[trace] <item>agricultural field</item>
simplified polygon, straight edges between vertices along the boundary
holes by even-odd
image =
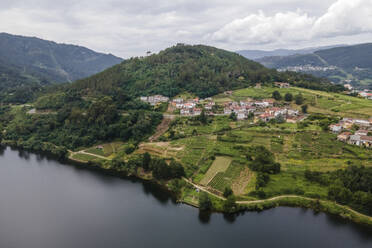
[[[83,162],[99,162],[103,160],[101,159],[96,157],[88,154],[79,153],[72,155],[72,159]]]
[[[214,192],[223,192],[225,187],[231,187],[239,199],[255,199],[251,194],[255,189],[256,173],[249,170],[245,156],[245,148],[256,145],[262,145],[269,149],[275,156],[277,161],[281,163],[282,169],[278,175],[271,175],[271,180],[263,189],[267,197],[285,194],[296,194],[312,196],[326,197],[327,187],[309,182],[303,177],[306,170],[327,172],[346,167],[350,164],[358,164],[372,167],[372,154],[371,150],[349,145],[336,140],[336,135],[322,130],[319,126],[313,124],[301,129],[295,124],[284,123],[280,124],[269,124],[263,127],[250,125],[244,122],[238,122],[234,128],[222,129],[218,132],[214,132],[214,128],[209,128],[215,121],[202,128],[206,131],[199,135],[170,140],[166,142],[143,143],[140,148],[142,152],[146,151],[153,155],[168,158],[172,157],[184,165],[187,176],[195,183],[209,187]],[[218,123],[230,123],[229,117],[219,117]],[[172,127],[176,130],[181,127],[176,126]]]
[[[209,185],[214,178],[216,177],[224,179],[223,177],[225,173],[224,173],[229,167],[232,160],[228,157],[216,157],[216,158],[211,166],[203,178],[200,182],[200,184],[205,185]]]

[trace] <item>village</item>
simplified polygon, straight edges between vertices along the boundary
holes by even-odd
[[[338,135],[337,140],[353,145],[362,146],[370,148],[372,147],[372,117],[368,120],[347,118],[344,118],[336,124],[331,124],[329,127],[330,130]]]
[[[278,103],[273,99],[262,99],[258,100],[249,98],[245,100],[237,101],[230,101],[218,104],[210,97],[203,99],[197,97],[193,98],[185,99],[181,97],[177,97],[171,100],[167,97],[160,95],[156,95],[152,96],[144,96],[140,97],[140,100],[148,103],[153,106],[166,102],[170,104],[169,108],[173,109],[175,114],[179,114],[181,116],[199,116],[203,110],[206,115],[214,116],[212,115],[220,116],[224,115],[229,116],[234,116],[238,121],[252,118],[256,122],[268,122],[272,120],[277,120],[281,122],[296,123],[306,118],[306,115],[297,110],[290,108],[289,104]],[[291,84],[283,82],[276,82],[275,86],[279,88],[289,88]],[[223,94],[229,97],[232,93],[232,91],[227,91]]]

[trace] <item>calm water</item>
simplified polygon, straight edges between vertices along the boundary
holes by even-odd
[[[372,247],[372,232],[367,229],[325,214],[315,214],[310,210],[283,207],[265,211],[260,213],[248,212],[235,218],[216,213],[209,216],[199,216],[198,210],[188,206],[176,204],[163,191],[152,185],[134,181],[115,178],[92,171],[79,169],[41,156],[18,151],[8,148],[0,151],[0,248],[28,248],[113,247],[214,247],[328,247]]]

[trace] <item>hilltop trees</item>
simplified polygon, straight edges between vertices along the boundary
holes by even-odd
[[[286,93],[284,97],[284,100],[288,102],[291,102],[293,99],[293,95],[290,93]]]
[[[278,101],[282,99],[282,97],[280,93],[278,93],[280,92],[276,90],[272,93],[272,97],[276,100]]]
[[[302,95],[303,94],[299,94],[295,96],[295,101],[296,105],[300,105],[303,104],[304,99]]]
[[[306,104],[304,105],[303,106],[302,104],[301,109],[303,113],[307,113],[308,105]]]

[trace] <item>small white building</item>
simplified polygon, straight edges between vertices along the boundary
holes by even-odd
[[[246,119],[246,114],[244,113],[238,113],[237,115],[237,119],[240,120]]]
[[[342,126],[339,124],[333,124],[329,126],[329,129],[333,132],[338,133],[342,131]]]

